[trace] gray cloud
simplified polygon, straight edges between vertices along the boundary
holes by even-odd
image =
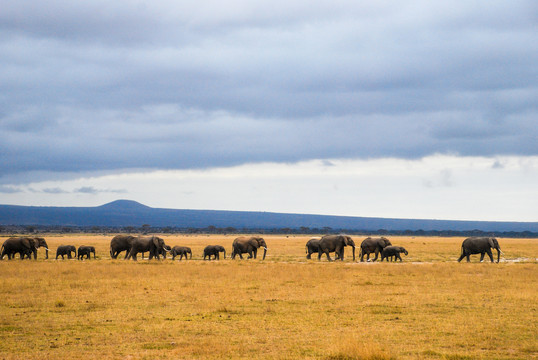
[[[446,5],[422,1],[345,3],[341,2],[298,3],[233,1],[224,7],[213,4],[165,3],[138,6],[124,1],[81,4],[56,1],[44,3],[28,0],[4,5],[0,17],[0,130],[4,136],[0,144],[1,182],[26,181],[31,173],[71,173],[141,169],[202,168],[263,161],[291,162],[316,158],[361,158],[392,157],[417,158],[436,153],[471,155],[538,155],[538,90],[538,46],[535,42],[537,5],[531,1],[491,2]]]
[[[23,191],[19,188],[14,186],[4,186],[0,185],[0,193],[9,194],[19,193]]]
[[[126,190],[120,189],[98,189],[94,187],[90,186],[84,186],[86,187],[81,187],[74,190],[73,192],[76,193],[88,194],[109,193],[126,193]]]
[[[43,193],[52,194],[62,194],[69,193],[69,191],[64,190],[60,188],[56,187],[57,188],[46,188],[42,190]]]

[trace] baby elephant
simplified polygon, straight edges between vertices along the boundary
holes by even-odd
[[[174,246],[171,250],[170,252],[172,256],[172,260],[176,260],[175,259],[176,256],[180,256],[179,260],[183,260],[182,259],[184,255],[187,261],[188,257],[187,255],[190,254],[190,259],[192,259],[192,253],[191,248],[187,247],[178,246]]]
[[[91,258],[91,254],[92,252],[94,256],[94,260],[96,257],[95,252],[95,248],[92,246],[85,246],[83,245],[78,248],[78,254],[77,258],[80,260],[84,258],[84,256],[87,256],[87,260]]]
[[[207,256],[211,261],[211,256],[214,256],[214,259],[219,260],[219,253],[223,251],[224,259],[226,258],[226,251],[224,247],[220,245],[209,245],[204,248],[204,259],[205,261]]]
[[[68,259],[72,259],[71,252],[73,252],[75,257],[76,257],[77,252],[75,246],[71,245],[60,245],[57,249],[56,255],[56,259],[58,259],[58,256],[61,256],[63,260],[64,259],[64,255],[67,255]]]
[[[395,259],[394,261],[400,260],[401,263],[402,259],[400,255],[400,253],[404,253],[407,257],[408,253],[405,248],[398,246],[388,246],[383,249],[381,256],[381,261],[383,261],[386,257],[388,262],[389,261],[389,257],[391,262],[394,256]]]

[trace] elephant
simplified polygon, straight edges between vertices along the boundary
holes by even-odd
[[[402,263],[402,259],[400,253],[404,253],[407,257],[408,251],[404,248],[400,246],[388,246],[383,249],[383,250],[381,254],[381,261],[382,261],[386,258],[388,262],[390,257],[390,262],[394,256],[394,261],[400,260]]]
[[[322,238],[312,238],[306,243],[305,248],[307,254],[306,257],[307,259],[311,259],[311,255],[314,253],[318,253],[319,249],[319,243],[321,239]]]
[[[61,245],[57,248],[56,255],[56,259],[58,259],[58,256],[61,256],[63,260],[64,259],[64,255],[67,255],[68,259],[72,259],[71,252],[75,253],[74,254],[76,258],[77,252],[75,246],[71,245]]]
[[[470,254],[481,254],[480,262],[482,262],[484,258],[485,253],[487,253],[492,263],[494,262],[492,253],[491,248],[497,249],[497,263],[499,263],[501,251],[499,244],[496,238],[490,237],[471,237],[466,239],[462,242],[461,249],[461,254],[458,260],[459,263],[465,256],[467,258],[467,262],[470,262]]]
[[[219,253],[223,251],[224,259],[226,258],[226,251],[224,247],[220,245],[209,245],[204,248],[203,255],[205,261],[207,256],[210,261],[213,255],[215,260],[219,260],[220,258]]]
[[[166,260],[166,252],[171,252],[172,248],[170,246],[166,245],[164,245],[163,249],[159,251],[159,255],[162,255],[164,260],[165,258]],[[144,259],[144,252],[141,253],[141,258]]]
[[[182,259],[184,255],[187,261],[188,258],[188,254],[190,254],[190,259],[192,259],[192,252],[190,247],[176,246],[174,246],[171,250],[172,260],[176,260],[175,259],[176,256],[180,256],[179,260],[183,260]]]
[[[318,258],[318,262],[321,258],[322,254],[326,255],[328,260],[332,262],[332,260],[329,254],[331,252],[335,252],[335,260],[339,260],[343,261],[344,257],[344,247],[350,245],[353,249],[353,261],[355,261],[355,244],[353,240],[349,236],[345,235],[325,235],[320,239],[319,243]]]
[[[1,248],[1,252],[0,259],[7,255],[9,260],[16,255],[14,254],[19,253],[22,261],[26,255],[29,259],[32,253],[33,253],[35,261],[37,258],[37,251],[39,247],[44,247],[46,250],[46,259],[48,259],[48,245],[44,238],[38,237],[9,237],[3,244]]]
[[[110,247],[110,255],[112,259],[116,259],[121,251],[126,251],[124,259],[128,259],[127,258],[131,249],[132,243],[136,237],[131,235],[117,235],[111,240]]]
[[[94,260],[96,258],[95,251],[95,247],[91,246],[85,246],[83,245],[78,248],[78,253],[77,258],[80,260],[84,258],[84,256],[87,256],[87,260],[91,258],[91,254],[92,252],[94,256]]]
[[[149,252],[149,257],[150,261],[155,256],[159,261],[160,259],[159,255],[164,251],[168,251],[165,243],[163,239],[155,236],[137,236],[131,243],[131,248],[128,255],[127,259],[131,258],[136,262],[138,253]]]
[[[239,255],[242,260],[243,258],[242,253],[249,253],[248,259],[252,258],[256,259],[257,253],[258,248],[263,247],[264,249],[263,259],[265,259],[267,250],[267,246],[264,239],[260,237],[238,237],[233,241],[232,248],[232,252],[231,256],[234,260],[236,255]]]
[[[367,255],[367,261],[371,261],[369,260],[370,253],[375,253],[375,257],[372,261],[376,261],[378,257],[378,254],[382,252],[385,247],[393,245],[386,237],[376,238],[367,237],[361,244],[361,249],[360,253],[361,261],[362,263],[364,260],[364,255]]]

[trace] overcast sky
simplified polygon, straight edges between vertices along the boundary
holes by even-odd
[[[154,207],[269,211],[382,217],[538,221],[538,3],[534,1],[278,1],[59,1],[22,0],[2,3],[0,15],[0,203],[26,205],[93,206],[117,199],[132,199]]]

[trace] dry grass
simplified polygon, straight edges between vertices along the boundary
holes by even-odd
[[[309,237],[265,236],[269,249],[266,260],[236,260],[202,261],[202,250],[208,244],[223,244],[229,252],[234,236],[165,236],[166,244],[190,246],[193,250],[193,261],[126,261],[109,259],[108,246],[111,236],[76,235],[61,237],[47,237],[53,260],[56,247],[61,244],[94,245],[97,250],[97,261],[43,260],[41,249],[38,261],[0,261],[2,300],[0,304],[0,359],[30,358],[35,359],[85,358],[114,359],[216,359],[220,358],[331,359],[527,359],[538,357],[538,274],[537,270],[538,244],[537,239],[499,239],[505,259],[527,258],[521,262],[506,261],[500,264],[478,263],[478,256],[472,257],[473,264],[456,263],[462,238],[391,238],[393,243],[407,248],[409,252],[403,263],[352,263],[350,251],[346,251],[346,262],[331,262],[305,259],[304,246]]]

